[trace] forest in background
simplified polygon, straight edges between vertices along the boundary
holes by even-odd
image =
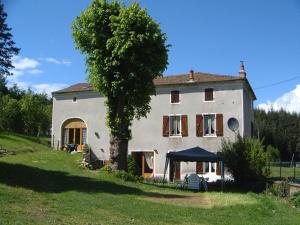
[[[13,87],[8,88],[4,77],[0,78],[0,131],[7,131],[37,136],[44,135],[50,135],[51,122],[52,110],[52,100],[45,94],[41,94],[35,93],[29,89],[26,91],[21,89],[16,85],[11,86]]]
[[[283,161],[291,161],[294,153],[294,160],[300,161],[300,115],[296,113],[290,113],[284,110],[277,111],[271,110],[267,112],[263,110],[259,109],[255,109],[254,112],[255,123],[254,130],[254,136],[262,140],[263,144],[266,146],[270,145],[278,149],[280,154],[280,159]]]

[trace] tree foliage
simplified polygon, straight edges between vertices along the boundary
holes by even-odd
[[[107,124],[111,131],[110,150],[110,158],[112,165],[115,169],[126,169],[126,159],[128,145],[128,141],[131,137],[131,132],[130,128],[132,120],[135,118],[145,117],[150,110],[150,96],[155,94],[154,78],[162,74],[166,67],[168,58],[167,54],[168,48],[166,44],[166,35],[162,33],[157,23],[155,23],[145,10],[141,9],[137,2],[130,4],[127,8],[125,5],[115,1],[108,3],[104,0],[94,0],[88,8],[77,17],[72,26],[74,39],[77,47],[85,56],[88,75],[87,80],[106,97],[107,115]]]
[[[233,176],[236,183],[243,185],[263,180],[268,175],[268,171],[266,170],[267,156],[266,152],[263,145],[259,139],[248,138],[238,135],[235,142],[223,140],[222,145],[222,155],[224,159],[225,164],[229,171]]]
[[[284,110],[276,111],[272,110],[268,112],[259,109],[255,109],[254,113],[255,117],[255,130],[254,132],[257,138],[258,136],[263,141],[264,145],[271,145],[279,150],[280,154],[280,159],[284,161],[285,160],[291,160],[293,154],[295,154],[295,159],[300,161],[300,115],[296,113],[290,113]]]
[[[14,68],[11,61],[13,56],[18,54],[19,53],[19,49],[15,47],[15,43],[12,39],[11,28],[9,28],[6,22],[7,14],[4,10],[4,6],[0,1],[0,78],[5,76],[6,75],[11,75],[11,71],[10,70]]]
[[[52,102],[47,96],[46,94],[41,94],[33,93],[30,89],[26,92],[20,89],[15,85],[11,88],[7,89],[8,93],[6,94],[0,93],[0,131],[10,131],[14,132],[30,134],[31,135],[48,134],[51,126]]]

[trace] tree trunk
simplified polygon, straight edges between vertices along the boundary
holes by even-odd
[[[110,137],[110,161],[111,167],[115,170],[122,170],[127,171],[127,161],[128,143],[128,139],[121,138],[115,135],[111,134]]]

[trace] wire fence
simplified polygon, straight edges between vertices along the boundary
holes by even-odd
[[[288,179],[289,180],[295,182],[300,183],[300,162],[283,162],[279,161],[281,162],[269,162],[268,166],[270,171],[270,177],[276,180]]]

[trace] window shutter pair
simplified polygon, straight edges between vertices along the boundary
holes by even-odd
[[[181,133],[182,137],[187,137],[188,135],[188,120],[187,115],[182,115],[181,118]],[[163,116],[163,137],[168,137],[169,135],[169,116]]]
[[[223,136],[223,114],[217,114],[216,117],[216,135],[219,136]],[[196,136],[198,137],[202,137],[203,135],[203,116],[201,115],[196,115]]]

